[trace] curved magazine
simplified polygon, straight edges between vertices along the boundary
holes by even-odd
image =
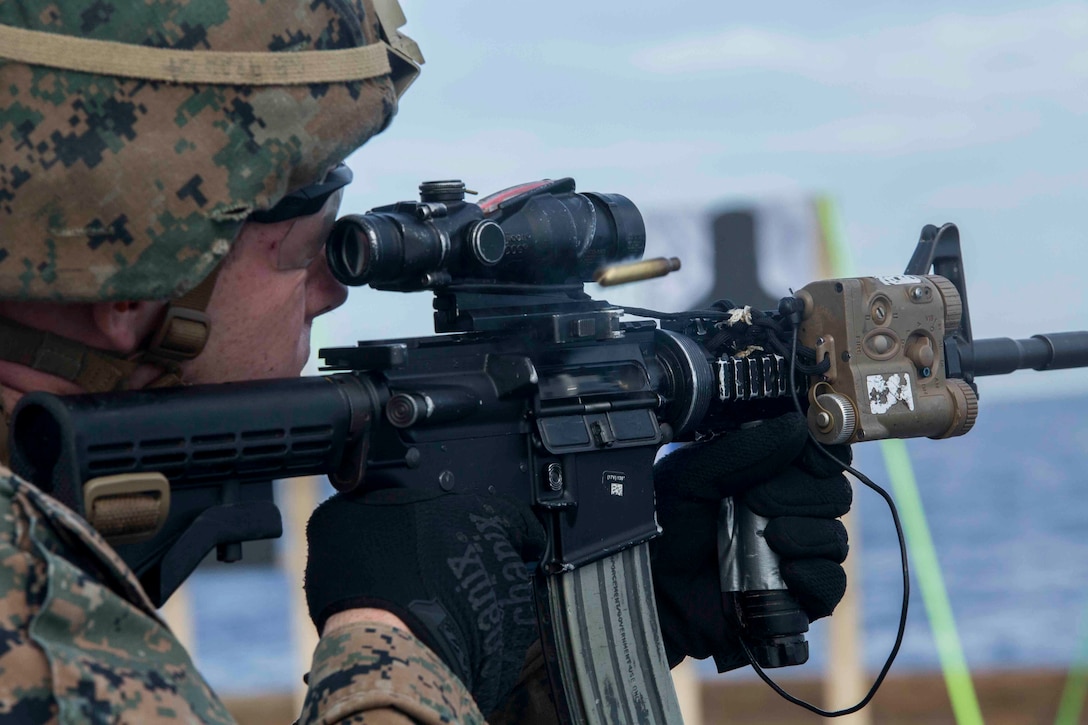
[[[558,678],[566,703],[566,713],[560,703],[561,721],[579,725],[625,725],[631,723],[679,725],[682,719],[665,653],[657,616],[647,543],[643,543],[566,573],[545,577],[542,595],[553,646],[553,681]]]

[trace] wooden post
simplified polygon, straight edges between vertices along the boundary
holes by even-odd
[[[183,583],[170,597],[159,610],[160,615],[176,638],[182,644],[195,664],[196,656],[195,628],[191,605],[190,589],[188,583]]]
[[[318,493],[321,485],[318,477],[302,477],[282,482],[285,519],[286,545],[283,549],[281,565],[287,574],[290,594],[289,605],[296,663],[295,714],[301,713],[306,693],[306,686],[302,679],[303,674],[309,672],[313,654],[318,642],[318,635],[308,613],[303,586],[306,558],[306,525],[311,514],[318,503]]]
[[[677,695],[684,725],[703,725],[704,719],[702,701],[702,684],[697,672],[694,661],[689,658],[671,670],[674,687]]]
[[[824,684],[824,709],[836,710],[852,706],[862,699],[872,684],[865,671],[863,627],[860,602],[861,591],[860,568],[861,544],[856,519],[858,514],[854,511],[841,518],[849,536],[850,553],[843,565],[846,572],[848,585],[845,595],[829,619],[829,649]],[[835,203],[828,197],[817,197],[814,202],[814,209],[820,237],[818,262],[820,278],[845,277],[853,274],[853,266],[848,245],[842,236]],[[844,725],[869,725],[872,720],[868,707],[856,713],[837,719]],[[861,488],[860,484],[847,474],[855,491]]]
[[[824,682],[824,709],[835,710],[853,706],[864,697],[871,683],[865,671],[860,596],[862,589],[859,574],[860,541],[857,530],[853,525],[854,513],[849,513],[842,520],[847,528],[850,542],[850,553],[843,565],[847,575],[848,586],[844,597],[829,620],[829,649]],[[836,719],[844,725],[868,725],[872,722],[871,709],[867,707],[858,712]]]

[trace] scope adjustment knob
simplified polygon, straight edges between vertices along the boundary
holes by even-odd
[[[466,190],[464,182],[460,180],[423,181],[419,186],[420,198],[423,203],[447,203],[464,201]]]
[[[816,404],[810,406],[808,415],[810,425],[819,441],[826,445],[835,445],[847,442],[854,435],[857,425],[857,416],[854,405],[846,396],[839,393],[824,393],[816,397]]]
[[[492,220],[483,220],[474,223],[468,231],[469,245],[476,260],[486,266],[493,266],[503,259],[506,249],[506,241],[505,234],[501,226]]]

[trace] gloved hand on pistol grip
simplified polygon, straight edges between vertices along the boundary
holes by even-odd
[[[830,460],[809,441],[805,419],[794,412],[681,448],[659,460],[654,471],[657,515],[664,534],[651,542],[652,566],[659,617],[670,667],[689,656],[699,659],[714,656],[720,672],[748,664],[737,638],[737,615],[723,603],[718,560],[718,516],[723,498],[740,496],[753,512],[770,519],[764,534],[768,544],[780,557],[782,580],[811,621],[829,615],[845,593],[846,577],[841,565],[848,551],[846,530],[838,518],[849,510],[853,494],[840,465]],[[849,463],[851,454],[848,445],[828,447],[839,460]]]
[[[463,681],[484,713],[491,712],[512,689],[523,666],[528,648],[538,635],[534,597],[527,563],[538,559],[545,546],[544,531],[528,507],[502,497],[422,492],[400,488],[385,488],[362,493],[336,494],[316,509],[307,526],[308,554],[305,585],[309,613],[320,633],[331,615],[354,608],[376,608],[396,614]]]

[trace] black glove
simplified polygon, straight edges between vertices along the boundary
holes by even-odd
[[[811,621],[829,615],[845,593],[846,577],[841,565],[848,551],[846,530],[836,518],[849,511],[853,493],[840,467],[809,443],[805,421],[798,414],[787,415],[679,449],[657,462],[654,473],[658,520],[664,534],[651,542],[652,565],[659,617],[670,667],[677,665],[686,655],[700,659],[714,656],[720,672],[748,663],[738,643],[736,614],[722,603],[718,557],[718,515],[722,498],[741,495],[752,511],[770,519],[765,535],[768,545],[781,556],[781,577]],[[849,446],[833,446],[828,449],[841,461],[850,462]]]
[[[381,608],[396,615],[449,666],[471,692],[482,712],[492,711],[515,684],[529,647],[538,634],[531,580],[526,563],[538,559],[545,544],[543,530],[528,508],[502,498],[455,494],[425,493],[402,489],[380,489],[361,494],[335,494],[314,512],[307,527],[308,553],[305,587],[310,614],[320,633],[331,615],[355,607]]]

